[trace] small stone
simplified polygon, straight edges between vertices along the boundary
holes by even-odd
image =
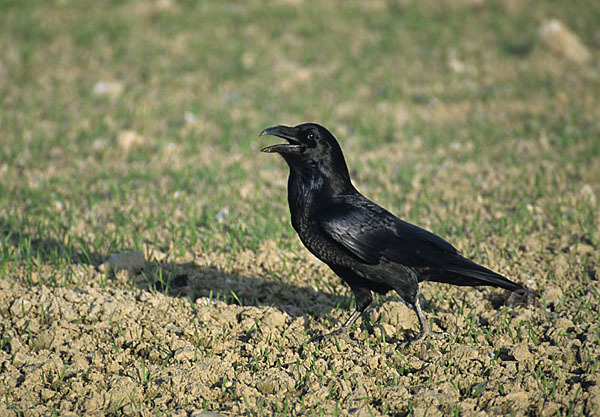
[[[554,327],[558,329],[562,332],[568,332],[573,331],[575,327],[573,322],[569,319],[564,317],[560,317],[556,322],[554,326]]]
[[[542,417],[547,417],[559,415],[559,413],[561,406],[558,404],[554,402],[545,402],[543,408],[541,412]]]
[[[19,368],[26,365],[35,365],[39,364],[39,360],[33,356],[29,355],[19,352],[17,352],[14,356],[13,360],[12,361],[12,365],[16,367],[17,368]]]
[[[559,301],[563,296],[563,292],[560,288],[556,287],[552,287],[543,291],[544,296],[548,302],[555,303]]]
[[[129,270],[133,270],[140,269],[144,267],[146,263],[143,253],[140,251],[134,251],[119,254],[115,254],[111,256],[108,260],[99,266],[99,270],[102,272],[112,271]]]
[[[527,392],[521,391],[517,391],[519,392],[513,392],[508,394],[505,398],[506,400],[511,402],[520,407],[526,406],[528,403],[528,397],[529,399]]]
[[[163,252],[156,248],[152,247],[148,245],[144,245],[143,251],[146,255],[146,258],[151,261],[158,262],[162,262],[166,260],[168,256],[167,254]]]
[[[215,413],[210,411],[196,410],[194,410],[190,413],[190,417],[225,417],[221,414]]]
[[[457,345],[453,350],[454,355],[464,361],[470,361],[476,359],[478,359],[480,355],[479,354],[477,350],[469,346],[465,345]]]
[[[51,348],[56,336],[54,329],[50,329],[43,331],[35,338],[35,343],[36,349],[42,350],[43,349],[47,349]]]
[[[122,283],[128,283],[131,277],[130,273],[128,269],[122,269],[120,270],[116,270],[114,273],[116,281]]]
[[[134,148],[140,147],[144,143],[145,139],[140,135],[136,132],[132,130],[125,130],[117,134],[116,141],[120,149],[125,152],[128,152]]]
[[[386,338],[388,338],[392,337],[395,333],[395,327],[387,323],[381,323],[374,327],[374,334],[377,339],[381,339],[384,334]]]
[[[567,273],[569,269],[569,265],[567,260],[563,256],[559,255],[553,260],[553,264],[555,272],[555,276],[561,280],[565,278],[565,274]]]
[[[174,9],[175,5],[174,0],[157,0],[156,4],[157,10],[165,12],[170,11]]]
[[[582,42],[578,36],[572,32],[560,21],[556,19],[543,22],[539,30],[539,36],[542,42],[553,51],[562,55],[573,62],[580,64],[586,64],[591,58],[591,54],[587,48]]]
[[[276,378],[268,378],[257,383],[256,387],[258,391],[266,395],[270,395],[275,393],[276,392],[278,387],[277,380]]]
[[[196,123],[198,119],[196,115],[194,113],[190,112],[186,112],[184,115],[184,118],[186,125],[190,125]]]
[[[0,294],[7,294],[7,291],[11,289],[12,285],[12,284],[9,280],[5,279],[0,279]]]
[[[174,359],[181,362],[182,361],[186,361],[184,360],[190,361],[194,360],[196,357],[196,349],[195,347],[190,345],[179,349],[176,351],[174,355]]]
[[[49,400],[50,399],[55,395],[55,391],[49,389],[43,388],[41,391],[41,398],[45,401]]]
[[[456,73],[463,73],[465,70],[465,64],[457,58],[456,57],[452,57],[448,59],[448,64],[451,70]]]
[[[590,184],[584,184],[579,190],[581,198],[586,199],[594,206],[596,205],[597,199],[596,200],[596,195],[593,188]]]
[[[215,217],[219,223],[223,223],[225,219],[229,214],[229,210],[228,207],[225,207],[217,213]]]
[[[72,411],[62,411],[62,409],[60,413],[61,417],[77,417],[78,415],[76,412]],[[68,403],[65,401],[61,402],[64,403]]]
[[[28,300],[27,299],[19,298],[14,301],[11,306],[10,311],[12,316],[15,317],[21,317],[23,316],[30,311],[32,307],[32,303]]]
[[[104,150],[106,148],[108,141],[104,138],[96,138],[92,143],[91,148],[95,151],[99,152]]]
[[[262,320],[263,325],[270,327],[279,327],[285,325],[288,317],[287,314],[277,310],[269,310],[265,315]]]
[[[506,370],[509,374],[513,374],[517,372],[517,365],[516,367],[517,362],[515,361],[505,361],[505,364]]]
[[[123,84],[118,81],[99,81],[94,85],[93,90],[93,94],[97,96],[102,96],[117,97],[121,95],[123,91]]]
[[[522,362],[520,361],[525,361],[531,358],[531,354],[528,347],[525,343],[521,343],[515,347],[512,351],[512,355],[517,361]]]

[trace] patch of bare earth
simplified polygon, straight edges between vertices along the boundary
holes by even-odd
[[[553,415],[558,412],[592,413],[600,404],[600,379],[597,369],[599,357],[598,294],[595,284],[598,250],[583,244],[568,242],[556,247],[557,256],[545,266],[545,273],[520,272],[496,257],[490,259],[491,266],[531,280],[543,290],[543,301],[514,305],[504,292],[487,289],[465,289],[433,284],[422,286],[427,308],[435,329],[448,332],[453,336],[404,348],[402,343],[419,329],[413,312],[395,297],[381,300],[347,339],[310,343],[310,337],[333,330],[349,313],[335,304],[348,305],[346,299],[310,285],[320,279],[328,281],[332,291],[347,294],[334,276],[307,254],[296,255],[279,251],[274,242],[267,242],[258,253],[242,252],[232,264],[222,255],[194,254],[191,260],[156,263],[156,256],[141,267],[108,274],[110,285],[105,286],[106,275],[87,265],[78,265],[74,272],[81,282],[75,289],[21,286],[18,281],[0,280],[0,326],[3,338],[0,353],[0,394],[9,401],[0,402],[0,414],[45,415],[48,409],[56,409],[62,415],[116,412],[131,415],[170,410],[176,415],[192,415],[206,408],[231,416],[259,410],[267,414],[287,409],[294,414],[320,410],[329,415],[342,408],[352,415],[407,413],[411,409],[418,415],[445,415],[459,406],[462,413],[523,414]],[[148,289],[158,264],[175,276],[169,295]],[[539,242],[534,239],[523,243],[518,269],[527,270],[539,251]],[[298,277],[285,282],[276,278],[291,264]],[[580,276],[584,258],[588,260],[586,277]],[[130,289],[118,282],[136,282]],[[547,279],[550,274],[564,279]]]

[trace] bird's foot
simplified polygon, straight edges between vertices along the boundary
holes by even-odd
[[[350,333],[349,335],[350,327],[342,327],[330,333],[323,335],[319,335],[314,337],[309,340],[314,343],[319,343],[323,341],[332,339],[339,338],[349,341],[350,339]]]
[[[406,348],[417,345],[429,339],[438,339],[436,340],[445,339],[451,337],[451,334],[447,332],[436,332],[429,330],[425,331],[422,331],[414,338],[403,343],[403,347]]]

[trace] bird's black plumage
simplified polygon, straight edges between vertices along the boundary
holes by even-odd
[[[279,153],[289,165],[288,199],[293,227],[308,250],[325,263],[350,286],[356,298],[357,309],[342,327],[348,328],[372,301],[371,291],[383,294],[395,289],[403,299],[413,305],[421,323],[421,335],[432,333],[421,310],[418,296],[418,282],[433,281],[468,286],[488,285],[513,290],[524,290],[523,286],[465,258],[449,243],[440,237],[419,227],[403,221],[359,193],[351,182],[347,166],[338,142],[326,128],[314,123],[306,123],[294,127],[276,126],[264,130],[261,135],[273,135],[286,139],[288,143],[266,147],[261,151]]]

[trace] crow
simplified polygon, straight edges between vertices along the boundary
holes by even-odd
[[[273,135],[284,139],[288,142],[261,148],[262,152],[280,154],[289,165],[288,200],[293,227],[308,250],[327,265],[349,285],[355,297],[356,309],[341,327],[331,334],[337,334],[347,331],[372,302],[372,291],[381,294],[394,290],[413,308],[420,322],[420,331],[415,340],[440,334],[432,332],[421,307],[418,295],[419,282],[431,281],[463,286],[477,286],[484,285],[516,291],[528,291],[523,286],[464,257],[449,243],[435,234],[400,219],[359,193],[352,183],[342,151],[335,137],[324,127],[314,123],[305,123],[292,127],[280,125],[264,129],[259,136]]]

